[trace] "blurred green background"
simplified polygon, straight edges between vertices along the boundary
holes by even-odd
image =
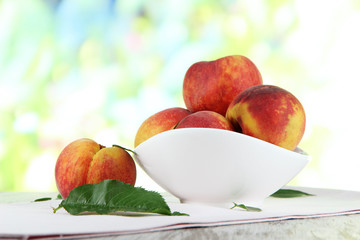
[[[127,1],[105,0],[1,0],[0,5],[0,191],[57,191],[54,179],[54,168],[57,157],[63,148],[73,140],[84,137],[91,138],[104,145],[118,144],[132,148],[135,134],[142,121],[152,114],[169,107],[184,106],[182,95],[182,81],[187,68],[197,61],[212,60],[228,55],[240,54],[249,57],[258,67],[266,84],[275,84],[290,91],[302,102],[307,114],[307,129],[300,146],[313,157],[311,163],[292,181],[292,185],[360,190],[360,159],[357,153],[360,117],[359,110],[360,2],[356,0],[331,1],[319,0],[254,0],[250,1],[240,0],[156,0],[152,1],[138,0]],[[157,189],[156,185],[138,168],[139,173],[137,185]]]

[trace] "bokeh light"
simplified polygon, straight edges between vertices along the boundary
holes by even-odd
[[[289,0],[255,0],[251,1],[233,0],[185,0],[127,1],[105,0],[3,0],[0,4],[0,191],[57,191],[54,179],[54,165],[61,150],[73,140],[84,137],[91,138],[104,145],[118,144],[132,149],[136,130],[146,118],[156,112],[169,107],[184,106],[182,95],[182,81],[188,67],[197,61],[212,60],[228,55],[240,54],[249,57],[259,68],[266,84],[275,84],[292,92],[303,104],[307,114],[307,129],[300,146],[313,157],[312,161],[290,184],[303,186],[360,190],[360,178],[357,172],[360,166],[360,160],[357,151],[357,138],[360,134],[360,115],[358,107],[360,36],[360,3],[356,0],[332,1]],[[156,185],[138,168],[139,174],[137,184],[148,188],[157,189]]]

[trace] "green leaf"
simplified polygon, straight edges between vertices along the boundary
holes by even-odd
[[[73,189],[67,198],[61,202],[58,208],[54,209],[55,213],[59,208],[63,208],[72,215],[77,215],[86,212],[102,214],[107,214],[121,211],[124,212],[149,213],[153,213],[165,215],[188,215],[186,214],[177,212],[171,213],[170,209],[162,196],[156,192],[146,190],[140,187],[135,187],[129,184],[116,180],[105,180],[97,184],[85,184]]]
[[[56,200],[62,200],[63,199],[60,193],[59,193],[56,198]]]
[[[271,197],[280,198],[291,198],[307,196],[314,196],[314,195],[297,190],[287,189],[279,189],[279,190],[272,194]]]
[[[240,204],[232,203],[235,205],[230,209],[235,209],[233,208],[237,207],[241,208],[247,211],[256,212],[258,212],[263,211],[259,208],[254,207],[243,205],[245,204]]]
[[[48,201],[53,199],[52,198],[50,197],[42,197],[44,198],[39,198],[34,200],[34,202]],[[58,194],[56,198],[54,198],[54,200],[62,200],[63,199],[61,195],[62,194]]]
[[[48,201],[52,199],[51,197],[42,197],[44,198],[39,198],[34,200],[34,202]]]

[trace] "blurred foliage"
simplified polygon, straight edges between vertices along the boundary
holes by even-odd
[[[262,0],[251,1],[231,0],[174,0],[170,1],[162,0],[149,1],[141,0],[124,1],[108,0],[2,0],[0,7],[0,191],[55,190],[55,185],[53,177],[55,161],[61,149],[71,141],[83,137],[93,138],[105,145],[118,144],[133,147],[133,141],[137,128],[146,117],[167,107],[183,106],[182,93],[182,81],[187,68],[196,61],[211,60],[227,55],[239,54],[247,56],[254,61],[262,73],[265,83],[279,85],[294,93],[304,104],[307,111],[313,103],[310,99],[316,98],[316,92],[325,88],[335,80],[324,69],[332,66],[330,50],[337,41],[334,36],[342,29],[344,16],[354,16],[359,13],[359,2],[349,0],[339,5],[321,1],[325,6],[315,5],[308,1]],[[304,146],[315,158],[311,168],[317,172],[323,146],[315,147],[314,142],[319,143],[331,135],[327,126],[317,126],[318,121],[312,117],[309,122],[308,133],[304,139]],[[321,8],[325,14],[319,19],[315,12]],[[317,110],[311,109],[307,115],[314,114]],[[315,72],[313,66],[317,66],[319,70]]]

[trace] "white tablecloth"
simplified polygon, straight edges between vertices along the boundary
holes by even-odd
[[[248,212],[237,208],[232,210],[223,208],[202,205],[182,204],[168,201],[171,210],[190,214],[190,216],[163,216],[159,215],[143,216],[105,215],[86,215],[72,216],[62,209],[54,214],[52,207],[57,207],[60,202],[59,200],[55,200],[40,202],[26,201],[28,202],[4,203],[0,204],[0,237],[8,237],[21,236],[25,238],[33,236],[63,236],[89,234],[107,234],[111,233],[121,234],[136,233],[190,227],[218,226],[222,225],[239,224],[290,219],[295,219],[360,213],[360,192],[327,189],[305,188],[301,188],[297,187],[296,189],[316,195],[306,197],[279,199],[281,198],[268,198],[264,201],[261,212]]]

